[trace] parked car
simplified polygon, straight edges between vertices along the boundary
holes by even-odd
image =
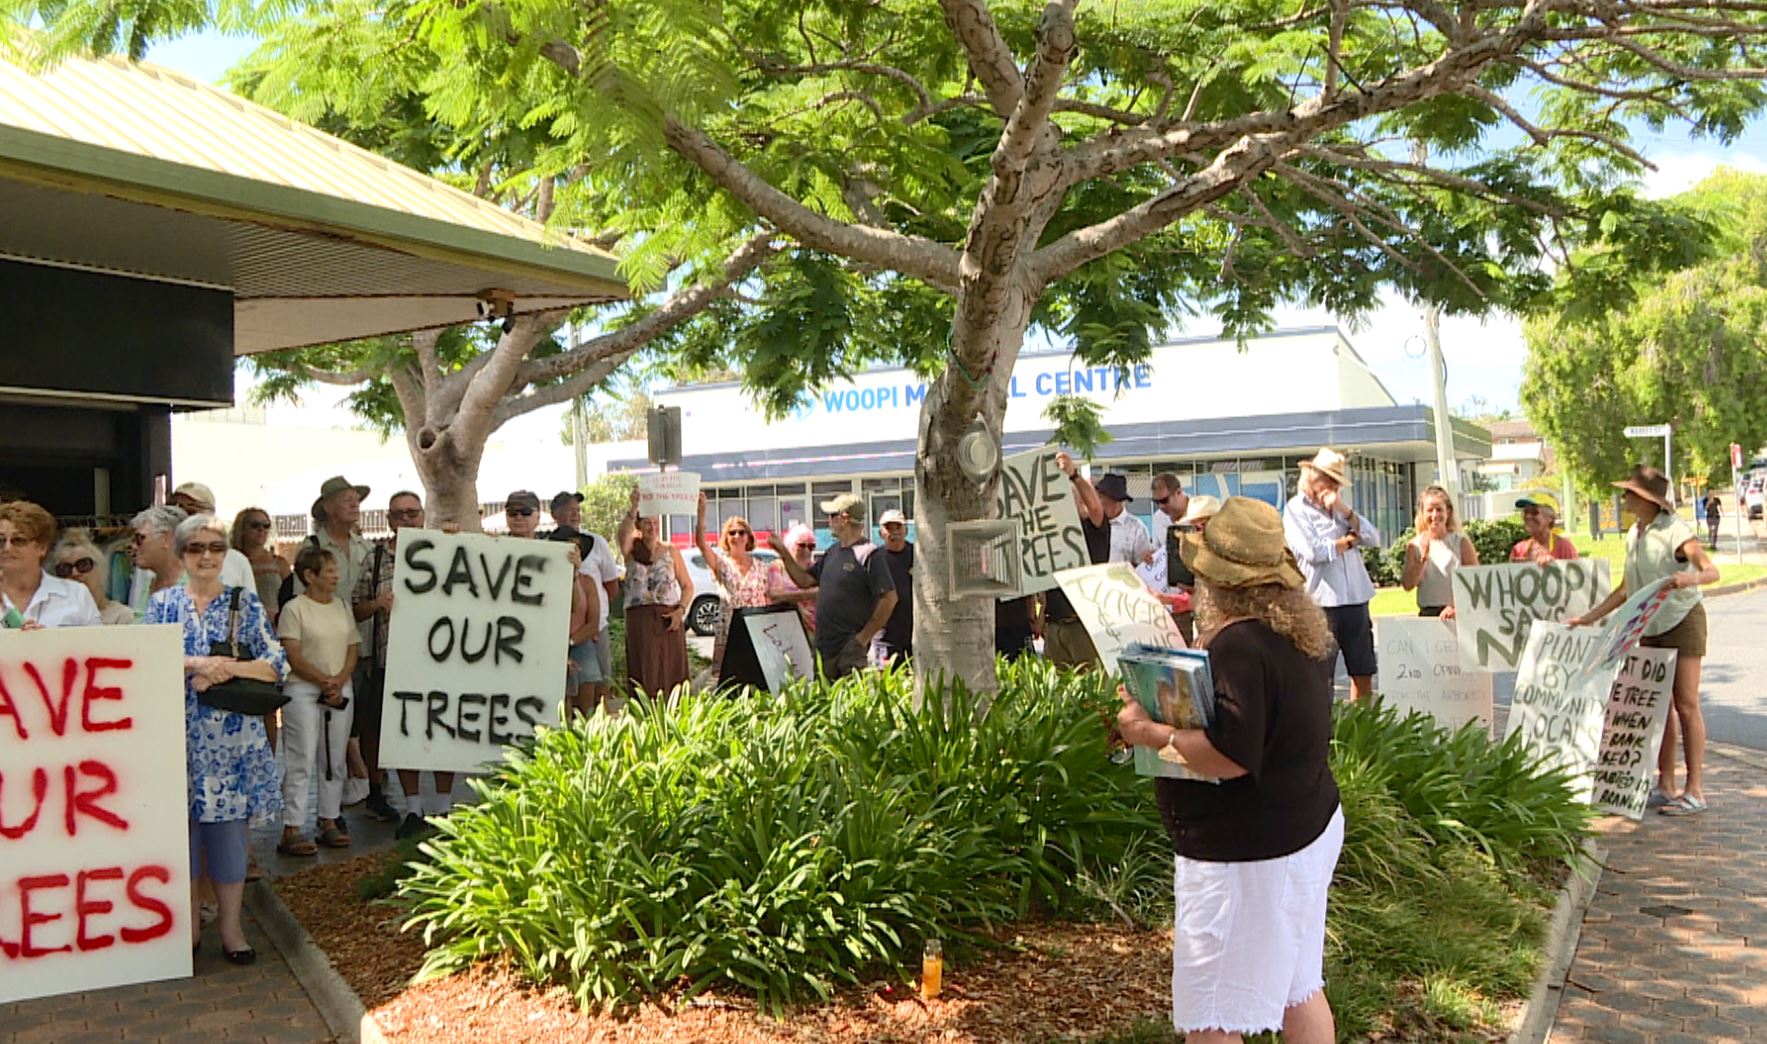
[[[719,613],[719,604],[723,599],[723,592],[709,566],[696,548],[689,548],[682,551],[694,589],[694,595],[687,620],[693,633],[702,637],[714,634]],[[760,562],[769,568],[779,557],[769,549],[758,548],[751,554]]]

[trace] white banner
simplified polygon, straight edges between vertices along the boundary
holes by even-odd
[[[816,660],[800,615],[794,608],[787,612],[765,613],[746,616],[744,620],[760,667],[770,691],[778,694],[792,678],[810,678],[815,676]]]
[[[697,473],[684,471],[651,472],[638,475],[639,511],[641,517],[696,516],[701,477]]]
[[[1423,712],[1451,731],[1472,720],[1488,725],[1493,719],[1494,690],[1493,677],[1488,671],[1462,669],[1454,622],[1434,618],[1376,617],[1374,623],[1379,669],[1376,688],[1383,702],[1401,711]]]
[[[1091,637],[1106,670],[1115,674],[1123,649],[1138,643],[1158,648],[1186,648],[1185,643],[1168,609],[1147,587],[1130,566],[1124,563],[1109,563],[1061,571],[1056,578]]]
[[[1600,623],[1606,640],[1592,656],[1592,664],[1604,664],[1616,661],[1634,649],[1644,634],[1646,627],[1657,614],[1673,591],[1666,577],[1630,595],[1628,600]]]
[[[1021,524],[1022,579],[1019,593],[1004,597],[1021,597],[1057,587],[1056,572],[1090,564],[1071,479],[1056,465],[1057,450],[1037,450],[1004,458],[997,487],[996,505],[1000,518],[1018,518]]]
[[[174,625],[0,631],[0,1002],[192,975],[182,628]]]
[[[1527,746],[1579,779],[1579,793],[1587,800],[1590,793],[1590,775],[1599,755],[1606,710],[1619,665],[1593,666],[1590,662],[1606,637],[1602,631],[1591,627],[1572,629],[1557,623],[1537,620],[1531,627],[1517,674],[1516,689],[1507,722],[1506,737],[1521,733]]]
[[[1607,708],[1601,747],[1593,775],[1593,802],[1597,810],[1642,819],[1656,767],[1656,757],[1671,710],[1677,652],[1672,649],[1638,648],[1626,657],[1612,688]]]
[[[537,724],[556,725],[565,685],[572,576],[566,543],[409,529],[399,532],[383,708],[380,759],[384,767],[471,772],[500,757],[503,746],[532,735]]]
[[[1609,594],[1608,562],[1599,558],[1559,561],[1547,567],[1534,564],[1508,564],[1457,568],[1452,575],[1453,595],[1461,652],[1461,663],[1467,667],[1495,671],[1517,670],[1533,620],[1559,621],[1586,613]]]

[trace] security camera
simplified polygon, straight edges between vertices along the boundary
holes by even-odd
[[[477,296],[476,306],[480,321],[503,319],[502,327],[505,333],[509,332],[513,329],[516,298],[512,291],[494,288],[481,291]]]

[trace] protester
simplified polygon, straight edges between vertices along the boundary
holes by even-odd
[[[1513,546],[1510,556],[1511,563],[1532,562],[1541,566],[1549,565],[1558,560],[1575,560],[1578,556],[1577,549],[1568,538],[1555,532],[1559,513],[1557,500],[1547,493],[1533,493],[1516,500],[1516,506],[1521,510],[1523,525],[1529,536]]]
[[[189,517],[201,514],[218,515],[214,494],[208,486],[197,482],[187,482],[177,487],[168,498],[168,504],[184,511]],[[230,545],[220,578],[225,585],[256,591],[251,562],[243,554]]]
[[[719,601],[719,613],[715,628],[711,671],[715,678],[720,673],[735,609],[768,606],[768,567],[751,554],[757,544],[752,528],[744,516],[732,516],[723,521],[717,549],[712,547],[705,537],[707,500],[703,492],[699,495],[694,530],[694,542],[709,570],[714,576],[723,593]]]
[[[248,831],[252,824],[270,820],[281,809],[277,764],[267,740],[263,717],[221,710],[200,703],[200,693],[238,677],[277,683],[287,675],[287,657],[271,632],[264,610],[254,591],[224,586],[219,575],[229,547],[225,528],[213,515],[197,515],[181,521],[174,531],[173,548],[184,565],[185,581],[152,594],[144,622],[182,624],[184,643],[186,750],[188,771],[190,864],[193,882],[192,909],[199,905],[194,881],[206,875],[217,896],[221,941],[226,960],[239,966],[254,962],[256,955],[245,939],[240,917],[248,857]],[[237,634],[240,659],[213,655],[214,644],[229,642],[233,634],[232,593],[240,591]],[[193,943],[198,942],[199,921],[193,917]]]
[[[768,594],[770,602],[776,604],[792,604],[796,606],[804,623],[806,634],[813,638],[815,633],[815,604],[817,593],[815,587],[803,588],[798,586],[782,561],[773,562],[769,569]],[[784,535],[785,552],[780,552],[781,557],[792,557],[804,570],[813,572],[816,548],[815,534],[805,525],[797,524],[790,527]]]
[[[105,587],[106,570],[104,564],[106,557],[93,542],[89,532],[83,529],[74,529],[64,533],[53,549],[50,557],[53,564],[50,570],[56,578],[79,582],[89,591],[99,611],[100,622],[105,625],[122,625],[135,623],[135,615],[127,605],[110,599]]]
[[[1168,553],[1168,534],[1187,509],[1190,498],[1183,492],[1181,482],[1173,472],[1163,472],[1153,477],[1150,497],[1157,506],[1149,529],[1154,553],[1150,561],[1136,566],[1136,571],[1143,581],[1172,611],[1176,622],[1180,614],[1179,606],[1188,603],[1188,596],[1183,594],[1170,583],[1170,569]],[[1192,630],[1180,623],[1180,629],[1188,642],[1192,640]],[[1182,613],[1188,617],[1190,611],[1186,608]]]
[[[263,509],[246,507],[236,515],[230,535],[232,547],[246,558],[251,568],[254,582],[253,587],[274,622],[279,605],[279,591],[284,580],[293,575],[292,565],[275,551],[273,544],[273,520]]]
[[[877,545],[869,541],[863,498],[846,492],[820,504],[820,509],[829,514],[829,528],[837,542],[807,570],[788,554],[777,534],[770,536],[770,543],[796,585],[817,590],[815,640],[825,676],[835,680],[865,668],[872,638],[885,626],[898,600],[890,573]]]
[[[339,572],[334,554],[309,543],[298,552],[294,568],[304,588],[280,613],[278,631],[291,673],[284,690],[291,700],[282,710],[284,828],[277,852],[290,856],[312,856],[319,846],[301,836],[307,821],[307,798],[317,762],[320,778],[317,788],[317,844],[333,848],[349,847],[351,839],[338,820],[347,773],[346,752],[354,712],[352,675],[359,658],[360,634],[348,603],[338,588]]]
[[[1108,561],[1125,563],[1135,567],[1153,562],[1154,548],[1147,526],[1125,509],[1134,500],[1127,492],[1126,477],[1117,473],[1106,473],[1095,486],[1110,532],[1110,552]]]
[[[1672,696],[1674,713],[1669,717],[1658,759],[1658,778],[1646,803],[1665,815],[1682,816],[1704,812],[1708,806],[1702,787],[1706,732],[1699,700],[1702,661],[1707,647],[1707,621],[1699,585],[1716,583],[1721,575],[1690,525],[1676,516],[1666,476],[1657,469],[1638,464],[1625,480],[1611,484],[1623,492],[1624,506],[1638,521],[1627,531],[1623,582],[1587,614],[1565,621],[1572,627],[1597,622],[1623,604],[1633,594],[1665,578],[1672,592],[1645,628],[1641,646],[1678,650]],[[1675,749],[1677,732],[1681,733],[1686,767],[1686,787],[1675,793]]]
[[[56,532],[56,522],[46,509],[30,501],[15,500],[0,504],[0,617],[5,628],[20,629],[72,626],[97,626],[103,622],[96,602],[84,582],[47,574],[43,568]]]
[[[1084,668],[1097,664],[1098,655],[1092,640],[1064,591],[1058,586],[1044,593],[1043,624],[1044,656],[1059,667]],[[1101,564],[1111,560],[1113,532],[1098,492],[1065,452],[1057,452],[1056,465],[1068,477],[1074,488],[1076,505],[1090,564]]]
[[[168,589],[179,582],[183,571],[183,565],[175,549],[173,537],[177,526],[190,517],[181,509],[168,506],[158,506],[145,509],[135,515],[131,521],[134,568],[130,589],[130,606],[138,619],[144,618],[152,594]]]
[[[626,585],[625,596],[628,691],[635,694],[641,691],[655,698],[667,698],[689,679],[684,619],[695,590],[680,551],[660,537],[660,519],[637,515],[638,493],[634,489],[631,507],[620,523],[617,535],[626,563]]]
[[[995,648],[997,655],[1016,660],[1035,651],[1034,641],[1039,636],[1036,616],[1038,599],[1035,594],[1022,597],[996,600],[994,622]]]
[[[911,654],[914,625],[913,574],[915,547],[907,538],[907,520],[900,510],[891,509],[884,512],[879,518],[879,529],[883,539],[882,547],[885,564],[890,573],[897,600],[889,619],[873,641],[872,658],[879,666],[890,666],[906,661]]]
[[[1714,550],[1717,547],[1722,516],[1720,501],[1717,493],[1713,492],[1706,499],[1704,515],[1709,535],[1709,542]]]
[[[1378,529],[1352,509],[1346,496],[1349,486],[1344,457],[1329,448],[1322,448],[1312,460],[1302,462],[1298,492],[1286,503],[1283,513],[1285,537],[1301,568],[1307,591],[1323,608],[1352,684],[1352,699],[1361,700],[1371,696],[1377,665],[1369,604],[1375,592],[1361,553],[1362,546],[1378,547],[1381,539]]]
[[[1335,1022],[1322,988],[1327,893],[1344,837],[1344,819],[1328,761],[1331,733],[1330,631],[1320,608],[1300,589],[1304,579],[1285,540],[1284,522],[1269,504],[1232,496],[1204,530],[1183,538],[1182,561],[1198,578],[1199,620],[1215,683],[1215,718],[1206,729],[1180,729],[1153,721],[1141,704],[1125,694],[1117,724],[1126,742],[1159,751],[1159,758],[1223,780],[1220,784],[1156,778],[1155,796],[1176,855],[1172,1023],[1193,1044],[1243,1040],[1242,1034],[1281,1029],[1288,1044],[1331,1044]]]
[[[1196,639],[1194,601],[1195,578],[1183,564],[1181,557],[1177,563],[1168,563],[1169,573],[1176,582],[1167,586],[1174,588],[1177,598],[1172,602],[1174,622],[1187,644],[1194,644]],[[1187,498],[1186,510],[1173,527],[1184,533],[1205,531],[1208,522],[1220,510],[1221,500],[1211,495],[1205,494]]]
[[[1462,531],[1450,493],[1442,485],[1430,484],[1419,494],[1415,524],[1417,534],[1406,545],[1400,584],[1405,591],[1416,591],[1420,617],[1454,618],[1452,574],[1462,565],[1477,566],[1479,562],[1476,546]]]
[[[550,509],[558,530],[572,532],[582,555],[578,573],[599,586],[599,628],[590,646],[596,661],[592,671],[585,662],[581,670],[582,676],[600,678],[589,683],[590,696],[587,711],[604,706],[611,712],[618,709],[611,705],[612,664],[609,625],[621,592],[620,586],[621,572],[606,537],[581,529],[581,505],[585,498],[581,492],[562,491],[552,499]],[[573,649],[574,660],[579,654]]]

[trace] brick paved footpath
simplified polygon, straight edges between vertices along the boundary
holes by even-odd
[[[1708,754],[1706,792],[1712,808],[1704,814],[1679,819],[1648,813],[1643,823],[1621,822],[1606,836],[1607,864],[1582,925],[1582,934],[1550,1040],[1555,1044],[1712,1044],[1719,1042],[1767,1042],[1767,756],[1738,750],[1731,755]]]

